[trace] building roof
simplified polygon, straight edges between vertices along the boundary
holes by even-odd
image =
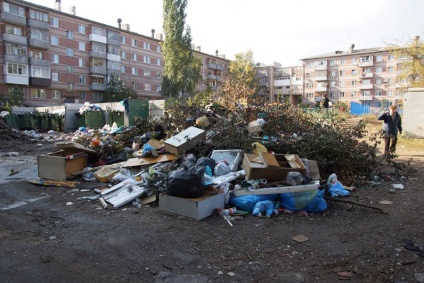
[[[357,49],[356,51],[354,48],[352,52],[348,51],[336,51],[332,53],[327,53],[319,55],[308,57],[299,60],[305,60],[318,59],[336,57],[343,57],[351,55],[365,54],[374,53],[391,50],[387,47],[374,47],[376,48]]]

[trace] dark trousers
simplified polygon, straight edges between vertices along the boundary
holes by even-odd
[[[396,148],[397,138],[397,136],[393,135],[387,135],[384,137],[385,145],[385,153],[388,153],[390,149],[390,152],[395,152]]]

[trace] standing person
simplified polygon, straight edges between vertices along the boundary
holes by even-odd
[[[324,102],[323,104],[324,108],[328,109],[329,107],[330,109],[330,101],[327,94],[325,94],[324,97]]]
[[[383,113],[378,116],[378,120],[384,120],[383,129],[383,133],[385,144],[385,153],[391,152],[395,152],[396,148],[398,131],[401,135],[402,129],[401,118],[399,114],[396,110],[396,105],[390,105],[388,112]]]

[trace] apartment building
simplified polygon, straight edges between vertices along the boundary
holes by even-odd
[[[398,70],[398,66],[402,59],[398,59],[385,48],[354,49],[353,43],[347,51],[336,51],[333,53],[301,59],[303,67],[304,87],[303,101],[309,103],[315,103],[320,101],[326,93],[330,100],[334,102],[340,100],[348,103],[355,102],[368,106],[375,110],[392,104],[396,104],[396,99],[401,98],[400,85],[396,80]],[[406,81],[401,83],[406,84]]]
[[[121,24],[122,20],[117,18],[117,26],[111,26],[76,16],[76,7],[72,7],[69,13],[62,12],[60,0],[55,1],[53,9],[19,0],[1,1],[0,22],[1,41],[0,46],[0,62],[4,67],[0,69],[0,97],[7,97],[13,87],[20,87],[25,95],[24,104],[37,106],[58,105],[68,102],[98,102],[102,100],[102,93],[106,90],[108,80],[112,73],[116,73],[125,86],[135,90],[138,98],[161,99],[161,86],[164,61],[161,51],[160,43],[164,38],[152,29],[152,34],[147,36],[131,31],[128,24]],[[193,51],[203,60],[202,79],[199,83],[198,90],[204,90],[208,85],[217,90],[228,72],[229,62],[223,55],[209,55],[201,52],[199,46]]]

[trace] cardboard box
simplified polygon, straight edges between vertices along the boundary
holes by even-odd
[[[269,181],[277,181],[284,180],[288,172],[299,172],[303,175],[306,174],[306,167],[297,155],[289,154],[275,154],[260,152],[259,154],[245,153],[243,159],[243,168],[246,174],[246,178],[255,180],[260,179],[265,179]],[[290,161],[290,157],[293,157],[293,161]]]
[[[195,198],[182,198],[170,196],[162,193],[159,197],[159,210],[165,212],[184,216],[200,220],[207,217],[211,215],[215,209],[220,208],[224,208],[225,203],[224,198],[224,193],[211,190],[206,190],[202,196]]]
[[[186,150],[187,151],[206,139],[206,133],[204,130],[194,127],[190,127],[185,130],[174,136],[164,141],[164,147],[167,152],[174,154],[178,156],[184,155]]]
[[[51,179],[54,180],[65,181],[70,178],[72,173],[79,172],[83,170],[87,165],[87,154],[83,152],[68,151],[64,150],[60,150],[58,151],[40,155],[37,156],[38,170],[38,176],[41,178]],[[66,156],[72,156],[72,159],[67,159]]]

